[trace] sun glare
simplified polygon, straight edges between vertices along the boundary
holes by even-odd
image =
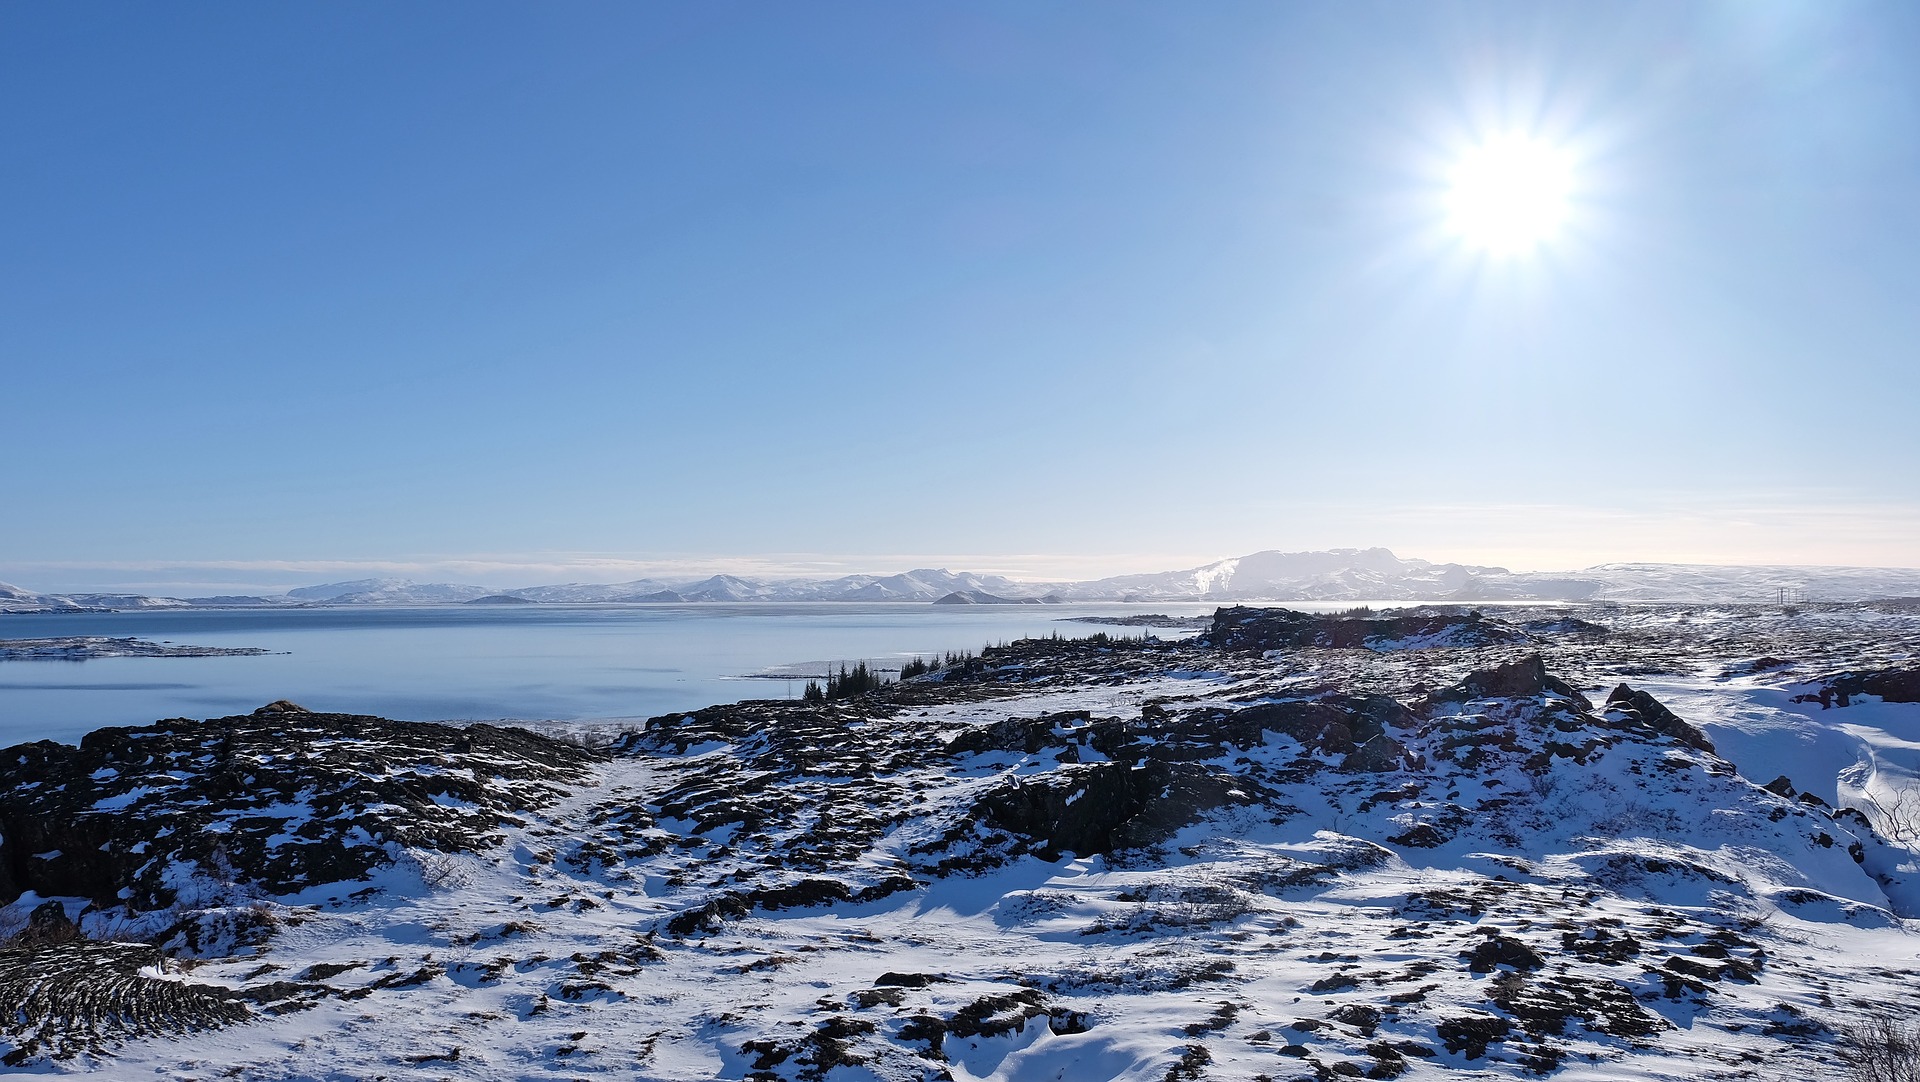
[[[1466,151],[1454,165],[1447,202],[1450,231],[1468,245],[1494,255],[1522,255],[1556,235],[1566,215],[1571,173],[1565,152],[1527,137],[1506,136],[1488,140]]]

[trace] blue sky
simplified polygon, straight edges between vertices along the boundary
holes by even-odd
[[[1386,544],[1404,554],[1551,569],[1626,558],[1913,565],[1919,526],[1920,8],[1823,3],[1570,4],[0,4],[0,453],[10,465],[0,526],[0,577],[43,588],[160,582],[290,584],[368,571],[518,584],[678,567],[894,570],[928,562],[1046,576],[1161,569],[1259,549]],[[1566,154],[1572,192],[1562,232],[1519,258],[1474,252],[1443,228],[1448,171],[1476,143],[1516,132]]]

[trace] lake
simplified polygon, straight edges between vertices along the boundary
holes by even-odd
[[[260,647],[277,653],[234,657],[0,661],[0,746],[44,737],[68,742],[104,725],[137,725],[168,717],[206,718],[242,713],[283,697],[315,710],[422,720],[627,721],[724,702],[800,695],[806,674],[858,659],[895,666],[902,660],[1032,636],[1139,635],[1143,630],[1070,622],[1076,616],[1207,615],[1217,606],[1205,603],[967,606],[766,603],[613,606],[427,607],[164,611],[0,616],[0,639],[106,635],[212,647]],[[751,679],[767,672],[796,673],[796,679]]]

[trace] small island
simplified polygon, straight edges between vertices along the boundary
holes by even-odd
[[[274,652],[263,648],[249,647],[231,648],[155,642],[128,637],[122,638],[95,636],[69,636],[65,637],[18,639],[0,639],[0,661],[35,660],[54,660],[75,661],[114,657],[210,657],[264,655]]]
[[[1029,605],[1060,604],[1064,600],[1057,595],[1050,594],[1044,597],[1021,597],[1017,598],[998,595],[975,589],[953,591],[930,603],[936,605]]]
[[[1149,628],[1203,630],[1211,625],[1212,616],[1197,616],[1181,617],[1162,614],[1140,614],[1121,616],[1084,616],[1063,618],[1063,622],[1069,622],[1128,627],[1144,627]]]

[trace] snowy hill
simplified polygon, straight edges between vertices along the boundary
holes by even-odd
[[[480,586],[438,583],[420,584],[406,580],[384,579],[365,579],[290,590],[287,596],[300,601],[336,604],[448,604],[463,603],[496,592]]]
[[[920,569],[887,576],[854,575],[822,580],[797,579],[761,581],[730,575],[717,575],[699,579],[636,580],[612,585],[576,584],[522,588],[501,592],[543,603],[594,603],[647,601],[726,602],[825,601],[846,602],[931,601],[957,590],[997,590],[1018,596],[1030,593],[1033,587],[1000,577],[948,572],[944,569]]]
[[[1538,597],[1590,597],[1595,600],[1716,602],[1733,600],[1764,604],[1785,590],[1788,599],[1840,602],[1920,595],[1920,569],[1868,568],[1776,565],[1706,565],[1629,563],[1600,565],[1578,573],[1579,579],[1599,586],[1590,595],[1556,591],[1553,575],[1513,575],[1510,581]]]
[[[716,575],[707,579],[675,587],[672,591],[686,601],[710,601],[733,602],[775,600],[776,589],[767,585],[728,575]]]
[[[1014,598],[993,594],[980,590],[957,590],[936,599],[932,604],[939,605],[1034,605],[1057,603],[1057,598],[1044,599],[1029,597]]]
[[[132,594],[87,593],[59,595],[34,593],[0,582],[0,613],[40,613],[115,610],[171,609],[192,607],[191,603],[180,599]]]
[[[1012,596],[1025,596],[1034,591],[1033,585],[1018,583],[1000,576],[983,576],[965,572],[956,573],[943,569],[922,568],[899,574],[882,577],[863,575],[848,576],[819,583],[796,581],[783,584],[788,596],[793,599],[832,601],[906,601],[929,602],[957,591],[989,592]]]
[[[1904,734],[1920,723],[1920,615],[1896,605],[1803,612],[1654,607],[1337,617],[1228,609],[1201,640],[1024,640],[849,701],[755,701],[659,718],[594,746],[491,725],[460,729],[309,712],[283,701],[248,716],[95,732],[79,746],[21,745],[0,761],[0,1063],[41,1074],[93,1068],[113,1077],[811,1079],[1561,1078],[1575,1080],[1840,1078],[1846,1028],[1904,1000],[1919,975],[1915,835],[1893,811],[1920,774],[1920,752]]]
[[[1474,601],[1478,600],[1764,602],[1776,599],[1783,589],[1789,599],[1841,602],[1899,596],[1920,596],[1920,569],[1662,564],[1646,563],[1601,565],[1573,572],[1515,573],[1503,568],[1400,559],[1387,549],[1377,548],[1298,553],[1262,552],[1176,572],[1116,577],[1059,587],[1072,600]]]
[[[669,589],[664,582],[648,579],[641,579],[615,584],[590,584],[578,583],[517,589],[505,592],[534,602],[571,604],[623,602],[658,594]]]
[[[1456,595],[1480,577],[1508,577],[1506,569],[1401,559],[1385,548],[1292,552],[1265,551],[1182,571],[1116,577],[1065,586],[1060,592],[1069,599],[1086,600],[1429,600]]]
[[[0,583],[0,613],[30,613],[60,611],[74,611],[80,607],[63,598],[52,597],[27,591],[6,583]]]

